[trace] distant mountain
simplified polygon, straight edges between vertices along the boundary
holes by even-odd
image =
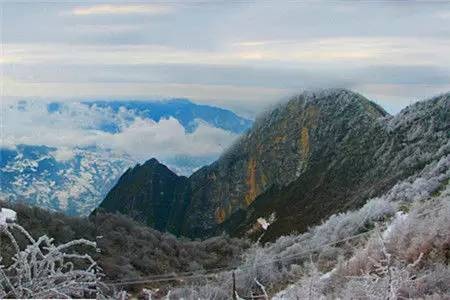
[[[0,198],[12,201],[22,201],[42,207],[65,212],[72,215],[86,215],[92,211],[116,182],[119,175],[140,160],[121,148],[114,148],[115,138],[141,120],[156,122],[170,118],[177,120],[184,128],[187,135],[196,133],[197,128],[202,124],[228,132],[232,135],[240,134],[251,126],[252,121],[238,116],[230,111],[210,106],[196,104],[184,99],[175,99],[164,101],[99,101],[76,103],[53,102],[49,103],[22,101],[6,108],[5,114],[12,116],[17,120],[5,120],[5,124],[11,128],[18,127],[21,132],[7,135],[4,145],[0,144]],[[177,174],[189,174],[217,158],[217,153],[196,155],[184,154],[167,155],[163,159]],[[93,143],[105,136],[114,142],[107,145]],[[72,146],[60,145],[59,138],[69,140]],[[51,139],[56,141],[56,145],[52,145],[47,137],[41,139],[39,135],[49,135]],[[86,135],[93,145],[85,145],[87,139],[79,140]],[[24,118],[25,125],[12,123]],[[141,122],[143,128],[153,125]],[[22,137],[31,136],[24,144]],[[222,147],[227,147],[227,141],[223,141]],[[69,139],[73,134],[74,140]],[[159,133],[156,127],[155,134]]]
[[[382,108],[360,95],[347,90],[336,89],[317,92],[305,92],[258,119],[250,130],[215,162],[196,171],[187,179],[167,175],[171,182],[179,182],[180,186],[176,185],[177,193],[168,196],[164,188],[168,185],[155,169],[164,170],[163,166],[154,160],[127,171],[101,203],[98,211],[119,212],[133,216],[149,225],[178,234],[194,237],[210,236],[223,230],[241,236],[249,233],[259,217],[269,218],[272,214],[275,220],[263,238],[272,239],[295,230],[301,231],[333,214],[362,206],[368,199],[381,195],[401,180],[418,173],[426,166],[449,154],[450,124],[450,94],[439,96],[427,101],[417,103],[405,109],[396,116],[390,116]],[[152,208],[141,211],[141,207]],[[165,215],[160,212],[171,212]]]
[[[197,120],[201,120],[209,124],[214,127],[223,129],[235,133],[242,133],[251,127],[252,121],[238,116],[231,111],[224,109],[212,106],[195,104],[186,99],[172,99],[165,101],[156,101],[152,102],[136,101],[102,101],[82,102],[86,105],[112,109],[116,114],[121,109],[126,109],[134,112],[136,116],[146,119],[150,119],[158,122],[162,119],[166,119],[172,117],[178,120],[188,132],[193,132],[198,126]],[[108,124],[103,128],[110,132],[118,132],[119,128],[115,127],[114,124]]]
[[[103,150],[93,148],[87,149],[74,149],[73,158],[66,161],[59,160],[56,148],[44,146],[18,145],[15,150],[7,149],[0,149],[0,165],[1,175],[0,198],[15,202],[20,201],[41,207],[65,212],[70,215],[88,215],[115,183],[119,175],[134,161],[125,155],[119,155]]]

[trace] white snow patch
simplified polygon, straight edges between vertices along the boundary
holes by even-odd
[[[5,226],[7,223],[7,221],[11,222],[15,222],[17,218],[17,216],[16,212],[10,209],[4,208],[0,208],[0,226]]]

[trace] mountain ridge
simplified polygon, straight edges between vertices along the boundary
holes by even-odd
[[[230,110],[214,106],[199,104],[185,98],[171,98],[163,100],[117,100],[107,101],[103,100],[83,101],[82,103],[91,107],[96,106],[102,108],[110,108],[115,112],[124,109],[136,111],[138,116],[151,119],[157,122],[165,118],[174,117],[185,127],[188,132],[192,132],[199,126],[193,120],[198,119],[202,120],[211,125],[235,133],[241,133],[247,130],[251,126],[252,121],[246,118],[242,117]]]
[[[302,93],[256,120],[254,126],[213,163],[193,173],[189,178],[189,190],[191,194],[184,218],[175,225],[178,229],[172,232],[193,237],[201,237],[213,235],[223,230],[239,235],[247,233],[260,216],[268,218],[274,212],[277,218],[265,237],[271,239],[294,230],[301,230],[336,212],[361,206],[366,200],[379,194],[391,187],[399,180],[414,174],[428,162],[448,152],[448,137],[445,132],[449,122],[449,93],[434,98],[406,109],[396,116],[390,116],[380,107],[359,94],[343,89],[334,89],[322,91]],[[128,213],[118,205],[115,209],[123,213]],[[153,202],[152,198],[138,200]],[[107,195],[103,203],[110,201]]]

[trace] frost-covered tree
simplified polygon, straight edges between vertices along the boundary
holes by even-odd
[[[52,238],[45,235],[35,240],[23,227],[16,223],[15,214],[12,210],[2,209],[0,213],[0,233],[3,243],[9,243],[14,250],[14,256],[7,259],[0,254],[0,298],[95,298],[97,294],[99,269],[95,261],[88,254],[79,254],[75,250],[86,246],[96,249],[96,243],[83,239],[74,240],[60,245],[55,245]],[[16,235],[24,235],[28,243],[24,246],[19,245]]]

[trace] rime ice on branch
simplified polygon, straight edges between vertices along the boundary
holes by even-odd
[[[7,236],[1,240],[10,244],[15,253],[8,265],[4,265],[4,258],[0,252],[0,298],[95,298],[97,293],[97,278],[99,269],[96,263],[89,255],[76,253],[70,249],[86,246],[96,249],[96,243],[83,239],[75,240],[57,246],[53,244],[53,239],[45,235],[36,240],[21,226],[16,223],[16,214],[13,210],[2,208],[0,212],[0,236]],[[28,245],[19,245],[16,235],[24,235]],[[77,268],[78,265],[87,266],[84,268]]]

